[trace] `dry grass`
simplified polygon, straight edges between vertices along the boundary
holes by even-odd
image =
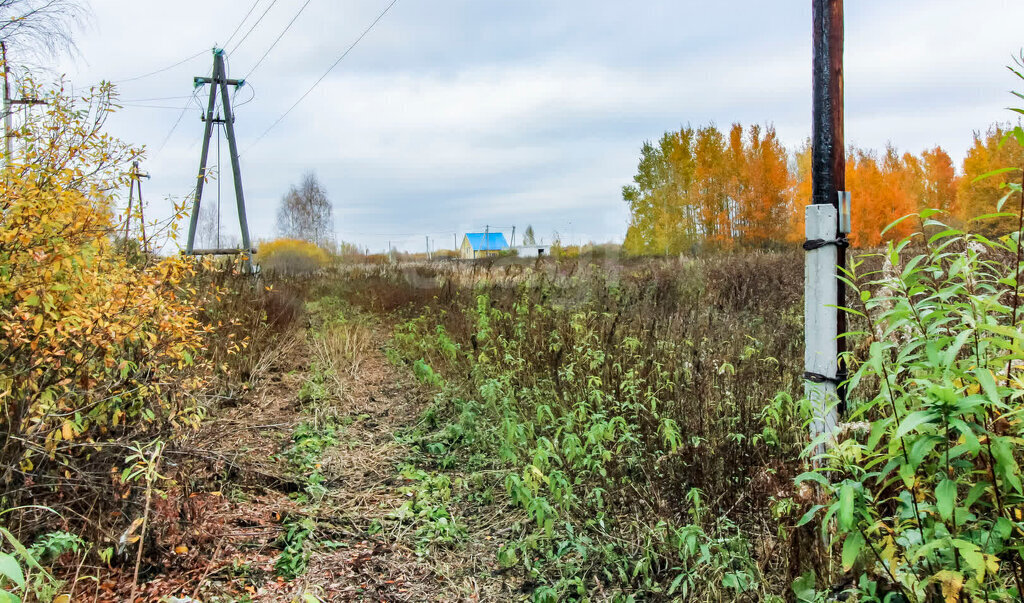
[[[343,323],[332,323],[324,327],[323,331],[310,338],[310,346],[318,366],[322,368],[326,377],[330,380],[333,392],[337,399],[350,403],[354,402],[351,390],[352,384],[371,349],[372,335],[370,328],[361,323],[347,322]]]

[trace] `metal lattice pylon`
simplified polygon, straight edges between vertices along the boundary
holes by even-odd
[[[203,84],[210,84],[210,91],[207,109],[203,116],[205,129],[195,194],[185,253],[191,255],[208,255],[249,254],[253,253],[248,229],[238,152],[233,122],[234,118],[228,86],[240,87],[244,85],[244,80],[227,79],[223,49],[213,48],[214,63],[212,77],[194,77],[194,83],[197,88]],[[194,245],[203,191],[206,178],[207,164],[213,125],[224,123],[229,150],[242,244],[240,249],[195,249]],[[219,93],[223,110],[223,118],[214,117],[214,111]]]

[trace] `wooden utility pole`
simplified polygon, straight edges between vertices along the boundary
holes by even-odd
[[[844,105],[843,74],[844,16],[843,0],[812,0],[813,37],[812,200],[806,210],[805,325],[805,366],[806,396],[815,406],[815,418],[811,427],[812,438],[834,431],[845,399],[846,369],[840,362],[840,356],[845,350],[846,316],[840,308],[845,307],[845,286],[836,276],[844,266],[849,228],[849,195],[845,190]]]
[[[3,97],[5,156],[5,163],[7,168],[10,168],[12,164],[12,146],[13,128],[12,121],[13,105],[19,105],[31,106],[36,105],[45,105],[46,101],[35,99],[24,99],[16,100],[11,98],[9,79],[9,66],[7,56],[6,42],[0,42],[0,56],[3,62],[3,76],[4,80]]]
[[[138,197],[139,203],[138,207],[140,230],[142,241],[143,252],[148,255],[148,243],[145,231],[144,207],[143,202],[141,184],[141,178],[150,178],[149,174],[139,172],[139,162],[134,160],[130,173],[130,187],[128,204],[125,221],[124,234],[124,239],[126,248],[129,239],[135,188],[138,187]]]
[[[8,168],[11,166],[12,156],[12,143],[11,139],[12,121],[12,103],[9,82],[9,68],[6,49],[6,42],[0,42],[0,50],[2,50],[4,85],[4,95],[3,100],[4,122],[5,154],[6,164]]]
[[[253,253],[249,236],[237,145],[234,128],[234,118],[228,86],[240,87],[245,84],[243,80],[227,79],[223,49],[215,48],[213,52],[214,60],[213,73],[211,77],[194,77],[195,87],[205,84],[211,84],[207,110],[204,114],[205,130],[195,194],[185,253],[192,255],[214,254],[219,255],[241,254],[246,255]],[[223,124],[228,143],[242,243],[240,249],[223,249],[195,250],[194,244],[207,168],[207,163],[214,124]],[[223,119],[213,114],[219,94],[223,110]],[[246,261],[246,270],[250,264]]]

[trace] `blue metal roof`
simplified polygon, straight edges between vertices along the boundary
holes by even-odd
[[[493,232],[491,233],[468,233],[465,235],[468,239],[471,247],[475,251],[500,250],[508,249],[508,244],[502,232]]]

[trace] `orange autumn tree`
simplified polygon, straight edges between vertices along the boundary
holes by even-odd
[[[953,161],[946,151],[937,146],[922,153],[921,160],[922,195],[918,204],[918,209],[937,209],[949,215],[956,216],[960,215],[958,200],[958,192],[959,180],[957,176]]]
[[[730,218],[730,201],[728,194],[730,181],[725,139],[724,135],[714,126],[707,126],[697,130],[693,150],[695,161],[694,177],[689,190],[685,191],[682,201],[695,207],[698,218],[696,226],[695,239],[698,243],[715,248],[727,248],[732,246],[733,239],[732,222]]]
[[[789,169],[787,151],[778,139],[774,128],[754,125],[748,129],[747,145],[742,148],[744,159],[740,176],[740,187],[733,195],[739,212],[739,227],[736,232],[743,246],[761,248],[778,246],[787,239],[791,229],[789,225],[793,213],[795,180]]]
[[[1010,128],[997,124],[990,127],[985,133],[975,132],[972,145],[969,149],[963,163],[963,175],[958,187],[958,205],[960,218],[966,221],[998,212],[997,204],[1006,193],[1005,184],[1013,173],[1005,173],[979,179],[983,175],[998,169],[1024,166],[1024,147],[1013,140],[1005,141]],[[1013,216],[1005,215],[975,221],[969,229],[987,236],[1000,236],[1016,229],[1017,221]]]
[[[624,246],[628,252],[641,254],[676,253],[701,249],[727,249],[735,247],[769,247],[781,245],[790,235],[790,221],[793,210],[793,181],[788,168],[788,156],[773,127],[752,126],[747,130],[735,123],[726,136],[713,125],[696,128],[687,127],[664,135],[658,144],[645,142],[634,183],[623,188],[623,197],[629,206],[632,218]]]
[[[792,245],[801,244],[805,238],[805,208],[811,201],[813,192],[812,183],[812,155],[813,151],[810,139],[807,139],[795,153],[791,168],[793,172],[793,184],[794,195],[791,204],[785,239],[786,243]],[[849,170],[846,175],[849,179]]]
[[[54,488],[75,470],[68,460],[89,453],[81,444],[148,431],[167,425],[193,424],[202,416],[194,393],[203,386],[206,370],[197,360],[204,332],[187,283],[195,266],[177,256],[145,263],[130,263],[113,243],[118,221],[113,193],[126,184],[128,162],[140,153],[105,132],[105,122],[113,107],[110,86],[102,86],[81,99],[36,87],[34,94],[47,100],[45,111],[36,111],[17,132],[16,151],[3,175],[3,190],[0,199],[0,375],[1,491],[12,497],[30,482]]]
[[[658,144],[645,143],[633,184],[623,188],[623,197],[630,207],[631,221],[623,248],[635,254],[659,254],[737,248],[766,248],[798,245],[804,238],[804,207],[812,200],[811,145],[807,140],[790,156],[772,127],[733,125],[726,135],[712,125],[666,133]],[[1005,192],[1006,175],[975,181],[977,177],[1005,165],[1024,165],[1024,151],[1019,144],[1002,144],[1008,128],[996,124],[983,135],[977,133],[959,175],[949,154],[938,145],[917,155],[900,151],[890,143],[882,153],[854,147],[848,149],[846,165],[847,189],[853,193],[853,245],[871,248],[904,237],[919,226],[913,219],[901,222],[884,233],[886,226],[924,209],[937,209],[947,214],[943,221],[955,224],[993,213]],[[1017,225],[1008,216],[987,218],[972,228],[980,233],[1002,235]]]

